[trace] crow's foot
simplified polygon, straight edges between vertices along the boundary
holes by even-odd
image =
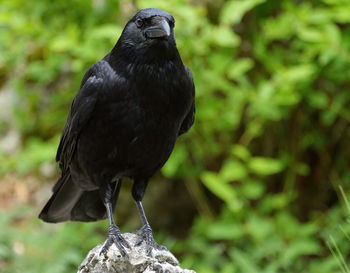
[[[120,230],[117,226],[113,225],[110,225],[109,228],[109,232],[108,237],[101,249],[100,254],[105,254],[113,243],[116,245],[120,252],[122,256],[126,256],[127,257],[128,255],[125,250],[125,248],[131,249],[129,248],[131,248],[127,241],[122,237]]]
[[[138,236],[140,236],[139,240],[135,243],[135,246],[140,246],[144,241],[146,244],[146,252],[147,256],[151,256],[152,250],[153,248],[161,250],[166,250],[168,249],[164,246],[160,245],[157,243],[155,241],[153,237],[152,230],[150,226],[148,225],[144,225],[143,227],[135,232]]]

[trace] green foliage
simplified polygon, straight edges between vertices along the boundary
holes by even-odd
[[[202,273],[221,272],[296,272],[321,273],[348,272],[346,265],[350,252],[348,223],[339,204],[334,186],[342,184],[347,192],[350,184],[349,151],[350,92],[348,92],[350,74],[350,2],[342,0],[302,1],[245,0],[197,1],[178,0],[96,1],[77,0],[71,1],[39,0],[34,3],[22,0],[3,1],[0,11],[0,86],[8,86],[14,90],[13,119],[0,122],[0,130],[14,129],[20,131],[22,146],[13,154],[0,153],[0,172],[4,174],[10,172],[22,175],[37,173],[42,164],[53,162],[58,140],[71,100],[78,89],[83,72],[93,63],[103,57],[114,44],[126,21],[135,9],[132,2],[139,8],[156,7],[169,11],[176,19],[176,31],[177,43],[183,59],[193,72],[197,93],[197,111],[195,127],[186,135],[180,138],[174,152],[161,172],[166,178],[184,179],[198,208],[206,207],[196,219],[187,239],[174,243],[174,250],[182,257],[183,265],[191,267]],[[84,226],[57,228],[60,235],[45,249],[52,249],[61,259],[56,272],[72,269],[81,259],[80,245],[70,242],[68,246],[58,245]],[[0,257],[5,257],[7,272],[16,272],[13,255],[9,242],[16,236],[7,229],[1,237]],[[18,267],[33,268],[33,272],[42,271],[33,262],[44,254],[36,249],[31,256],[21,258]],[[34,244],[44,246],[46,236],[38,233]],[[5,221],[7,217],[1,216],[0,221]],[[61,253],[59,249],[64,247],[66,251]]]
[[[77,266],[84,258],[90,249],[103,241],[103,235],[96,232],[104,223],[86,225],[79,223],[75,223],[63,224],[59,227],[45,224],[35,217],[37,212],[29,208],[18,208],[8,214],[0,214],[0,263],[2,268],[1,272],[6,273],[15,273],[24,271],[29,273],[40,272],[49,272],[66,273],[75,271]],[[24,224],[17,224],[23,219],[29,217],[32,219]],[[95,237],[90,235],[95,233]]]
[[[319,232],[320,222],[316,220],[304,223],[297,220],[288,213],[280,210],[268,215],[259,211],[259,207],[245,208],[250,211],[248,216],[245,212],[233,213],[226,208],[215,220],[198,219],[193,227],[189,240],[178,244],[174,249],[180,251],[186,251],[182,262],[184,266],[195,268],[201,273],[224,272],[236,273],[243,272],[267,272],[271,273],[278,272],[306,272],[310,273],[323,272],[341,272],[339,260],[343,263],[347,263],[344,253],[349,251],[349,228],[345,221],[341,232],[334,229],[334,223],[330,222],[324,229],[329,229],[326,234],[337,234],[337,242],[333,241],[331,247],[336,249],[336,256],[330,255],[324,247],[325,242],[329,238],[324,238]]]

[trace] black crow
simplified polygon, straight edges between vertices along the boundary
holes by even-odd
[[[149,251],[153,247],[160,247],[155,242],[141,202],[150,177],[165,164],[173,149],[178,136],[188,131],[194,121],[195,106],[194,101],[195,89],[190,70],[183,64],[176,46],[174,35],[174,17],[162,10],[150,8],[139,11],[126,25],[118,41],[110,53],[90,68],[83,78],[80,89],[73,101],[60,141],[56,157],[61,170],[61,176],[53,188],[53,194],[38,217],[47,222],[78,221],[95,221],[109,217],[109,234],[101,252],[106,252],[114,242],[124,256],[126,247],[130,247],[123,238],[113,218],[113,213],[123,177],[133,179],[132,195],[136,203],[143,226],[139,231],[140,239],[139,244],[146,240]]]

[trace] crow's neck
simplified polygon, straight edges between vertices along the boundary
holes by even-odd
[[[151,76],[156,73],[169,72],[176,69],[183,69],[183,64],[175,45],[167,47],[159,47],[147,48],[135,49],[135,47],[121,44],[117,44],[113,49],[110,54],[109,60],[110,65],[114,68],[117,73],[126,74],[142,74],[146,76]]]

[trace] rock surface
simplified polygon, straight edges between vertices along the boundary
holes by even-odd
[[[102,245],[103,244],[97,246],[89,252],[85,259],[80,266],[77,273],[195,273],[195,271],[180,268],[179,263],[172,253],[167,250],[152,249],[152,252],[150,256],[146,256],[146,248],[144,243],[139,246],[134,246],[138,238],[138,235],[131,233],[124,233],[123,236],[132,248],[133,249],[126,249],[128,256],[123,257],[115,245],[112,245],[106,254],[99,255]]]

